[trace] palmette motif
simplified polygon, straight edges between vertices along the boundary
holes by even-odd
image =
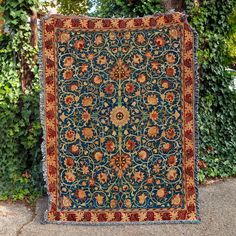
[[[197,195],[195,183],[196,144],[195,135],[195,99],[194,36],[183,15],[179,13],[132,19],[106,19],[71,17],[54,15],[42,21],[42,30],[44,54],[43,56],[45,80],[45,114],[48,191],[51,197],[51,203],[47,218],[48,222],[61,221],[94,222],[121,222],[198,221],[198,213],[196,199]]]

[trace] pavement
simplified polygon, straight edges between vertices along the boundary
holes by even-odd
[[[179,224],[133,225],[100,226],[59,225],[55,224],[41,224],[42,217],[47,205],[47,199],[43,198],[38,201],[35,212],[28,208],[22,204],[9,204],[2,202],[0,204],[0,236],[155,236],[226,236],[236,236],[236,179],[229,179],[227,180],[200,187],[200,207],[202,222],[199,224]]]

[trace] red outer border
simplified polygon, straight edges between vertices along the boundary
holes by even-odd
[[[149,16],[141,18],[115,18],[113,19],[55,15],[42,19],[42,41],[43,53],[42,57],[44,80],[44,109],[46,153],[46,168],[47,184],[50,201],[50,205],[46,217],[48,222],[90,222],[94,223],[99,222],[148,222],[189,221],[193,222],[198,220],[196,177],[196,154],[195,125],[196,113],[194,110],[196,85],[195,81],[194,50],[195,41],[194,32],[188,24],[184,15],[180,13],[170,13],[161,15]],[[57,149],[57,106],[56,49],[55,30],[59,28],[62,29],[73,29],[87,31],[109,31],[141,29],[156,29],[167,26],[176,25],[176,24],[183,25],[184,30],[182,41],[182,101],[183,129],[182,133],[183,139],[183,174],[185,197],[185,207],[178,209],[171,208],[167,209],[154,209],[128,210],[124,209],[118,210],[93,210],[61,211],[58,208],[59,205],[57,193],[59,179],[58,172]]]

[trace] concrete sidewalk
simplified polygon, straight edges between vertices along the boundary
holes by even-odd
[[[0,203],[0,236],[14,236],[18,235],[23,236],[76,236],[74,235],[83,236],[159,236],[157,235],[165,236],[217,236],[236,236],[236,179],[231,179],[226,181],[217,183],[204,187],[200,187],[200,207],[202,220],[201,224],[177,224],[155,225],[130,225],[108,226],[80,226],[48,224],[44,225],[40,224],[41,219],[47,205],[46,198],[40,200],[37,205],[36,209],[36,213],[34,213],[23,205],[17,204],[10,204]]]

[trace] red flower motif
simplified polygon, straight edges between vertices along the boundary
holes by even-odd
[[[133,140],[128,140],[126,144],[126,145],[127,150],[131,150],[130,151],[134,149],[136,144]]]
[[[165,39],[164,38],[159,36],[159,38],[158,36],[155,40],[155,45],[156,43],[157,47],[161,47],[164,46],[165,42]]]
[[[170,77],[173,77],[174,76],[176,72],[174,68],[172,67],[167,67],[166,70],[166,75]]]
[[[84,47],[85,45],[85,44],[84,40],[80,39],[81,40],[76,40],[76,41],[74,45],[75,48],[81,51]]]
[[[135,89],[134,84],[133,84],[129,82],[126,84],[126,91],[129,93],[133,93]]]
[[[74,162],[72,158],[70,157],[68,157],[66,158],[64,164],[65,162],[66,167],[71,168],[74,166]]]
[[[69,96],[71,95],[67,96],[66,95],[65,102],[67,105],[70,105],[74,100],[73,96]]]
[[[96,183],[94,178],[90,178],[89,181],[89,186],[95,186],[95,182]]]
[[[169,92],[167,93],[166,94],[166,100],[169,102],[173,102],[175,97],[173,92]]]
[[[171,127],[167,129],[166,133],[166,137],[169,139],[171,139],[175,137],[176,135],[175,129],[172,127]]]
[[[63,78],[66,80],[68,80],[72,78],[73,74],[72,70],[66,70],[63,74]]]
[[[108,141],[106,144],[106,148],[108,152],[113,152],[115,148],[115,145],[113,141]]]
[[[114,92],[114,88],[115,89],[113,84],[111,83],[109,84],[105,87],[105,92],[108,94],[112,94]]]
[[[174,166],[175,165],[177,160],[176,156],[172,155],[168,158],[167,164],[168,163],[169,166]]]

